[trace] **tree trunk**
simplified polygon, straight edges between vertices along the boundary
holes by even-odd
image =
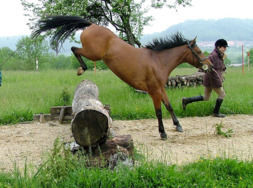
[[[128,160],[133,157],[134,149],[133,139],[132,139],[131,135],[122,135],[120,136],[116,136],[113,138],[108,140],[98,148],[96,148],[93,152],[92,158],[90,158],[90,162],[92,166],[96,166],[100,167],[107,166],[111,169],[113,169],[120,162],[129,161],[129,165],[132,165],[133,161],[132,159]]]
[[[133,46],[135,46],[135,44],[139,47],[141,47],[141,42],[140,44],[139,40],[136,39],[132,31],[132,30],[131,26],[129,22],[129,18],[127,18],[123,16],[121,16],[122,24],[123,22],[125,32],[127,39],[128,43]]]
[[[101,144],[105,142],[108,134],[109,123],[110,119],[108,112],[104,107],[104,106],[98,99],[99,94],[98,89],[96,85],[90,81],[84,80],[77,86],[72,104],[72,108],[74,117],[71,123],[73,136],[78,144],[84,147],[95,146]]]
[[[103,167],[109,167],[110,169],[114,169],[119,163],[123,163],[128,166],[132,166],[134,162],[134,144],[131,135],[120,135],[106,140],[106,142],[102,144],[97,147],[91,148],[87,148],[84,150],[78,145],[74,142],[68,143],[66,143],[66,146],[70,149],[73,154],[81,154],[77,151],[83,151],[80,153],[88,155],[87,156],[87,164],[88,166]]]

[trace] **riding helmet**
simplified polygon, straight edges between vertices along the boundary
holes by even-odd
[[[224,39],[218,39],[215,43],[215,47],[228,47],[228,44],[226,40]]]

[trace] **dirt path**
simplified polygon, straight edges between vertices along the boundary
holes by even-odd
[[[240,159],[253,159],[253,115],[234,115],[222,119],[210,117],[179,118],[179,120],[184,129],[183,133],[176,132],[172,124],[171,119],[164,120],[165,128],[168,135],[168,140],[164,141],[160,140],[158,132],[157,119],[125,121],[114,121],[112,126],[116,134],[129,134],[133,137],[135,146],[144,153],[147,159],[153,159],[162,161],[168,163],[173,163],[180,164],[190,162],[198,159],[201,157],[213,157],[217,156],[236,157]],[[9,126],[0,126],[0,171],[12,170],[14,162],[21,168],[24,166],[25,161],[34,165],[38,165],[41,161],[41,157],[52,148],[55,138],[59,138],[64,141],[72,141],[70,125],[60,125],[52,126],[48,123],[42,124],[35,122],[31,124],[21,124]],[[231,138],[227,138],[215,135],[215,125],[220,123],[224,126],[223,130],[232,129],[234,133]]]

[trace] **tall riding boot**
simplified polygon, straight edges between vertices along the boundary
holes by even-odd
[[[184,98],[182,100],[182,106],[184,111],[186,109],[186,105],[193,102],[202,101],[204,100],[204,97],[202,96],[194,96],[196,97]]]
[[[216,104],[213,112],[213,116],[216,117],[224,118],[226,116],[223,114],[219,113],[220,107],[223,101],[224,100],[219,98],[216,100]]]

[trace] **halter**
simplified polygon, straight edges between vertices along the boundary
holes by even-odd
[[[203,64],[203,60],[204,61],[209,58],[207,57],[206,57],[202,59],[198,56],[197,52],[193,49],[189,42],[189,40],[187,43],[188,47],[191,51],[193,55],[197,58],[200,64]],[[195,45],[194,44],[194,46],[195,46]]]

